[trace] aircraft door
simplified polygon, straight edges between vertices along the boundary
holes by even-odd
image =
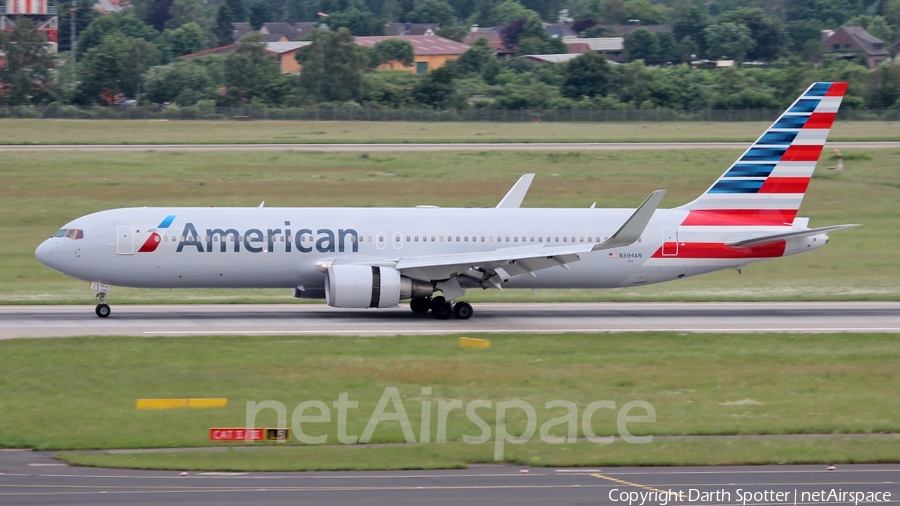
[[[673,227],[664,227],[662,230],[663,239],[662,248],[662,256],[677,256],[678,252],[678,244],[677,229]]]
[[[133,227],[129,226],[117,226],[117,254],[122,255],[133,255],[134,246]]]

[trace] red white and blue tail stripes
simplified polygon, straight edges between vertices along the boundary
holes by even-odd
[[[846,90],[847,82],[818,82],[811,85],[778,119],[702,196],[681,208],[690,211],[682,226],[689,226],[790,225],[794,220]]]

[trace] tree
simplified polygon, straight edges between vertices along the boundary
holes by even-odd
[[[247,14],[246,10],[244,6],[243,0],[226,0],[225,3],[230,9],[232,14],[232,18],[234,22],[243,22],[247,21]]]
[[[372,14],[366,7],[360,8],[353,6],[344,11],[331,14],[328,20],[329,27],[333,30],[337,30],[341,28],[346,28],[352,35],[361,36],[373,36],[382,35],[384,31],[384,24]]]
[[[657,60],[661,63],[676,63],[681,61],[681,55],[678,44],[672,32],[670,31],[663,31],[655,34],[658,47]]]
[[[57,5],[59,33],[58,50],[60,52],[71,51],[71,46],[70,30],[71,22],[71,1],[57,0]],[[95,19],[100,15],[92,6],[93,2],[88,1],[77,2],[75,18],[76,37],[80,36]]]
[[[504,0],[503,2],[489,9],[484,17],[477,19],[479,26],[495,26],[506,25],[514,20],[524,18],[535,18],[540,19],[538,13],[525,7],[516,0]]]
[[[206,38],[202,29],[195,23],[187,23],[174,30],[168,29],[162,35],[174,57],[195,53],[206,49]]]
[[[150,0],[149,10],[143,19],[145,22],[160,32],[164,29],[171,16],[170,11],[175,0]]]
[[[92,100],[102,99],[111,104],[118,95],[137,97],[139,91],[141,77],[151,65],[159,63],[160,53],[156,46],[143,39],[128,37],[117,31],[107,36],[101,44],[88,50],[81,65],[81,91]]]
[[[493,51],[486,37],[481,36],[477,38],[472,44],[469,49],[458,58],[457,65],[459,71],[461,75],[480,74],[488,64],[488,61],[494,59]]]
[[[116,13],[101,16],[91,23],[85,31],[79,36],[76,46],[79,59],[83,57],[88,50],[101,44],[107,36],[115,32],[119,32],[128,38],[140,38],[152,43],[157,43],[160,33],[130,13]]]
[[[256,0],[251,6],[249,16],[249,20],[252,30],[259,30],[264,23],[272,21],[272,11],[268,3],[264,0]]]
[[[3,63],[0,67],[0,103],[7,105],[20,105],[40,102],[42,98],[47,96],[47,88],[51,82],[50,68],[52,61],[44,36],[37,32],[33,23],[26,18],[18,18],[13,32],[0,32],[0,55],[3,55]]]
[[[368,61],[363,48],[355,43],[349,30],[343,28],[336,31],[314,30],[312,37],[312,43],[296,52],[296,58],[303,68],[300,77],[300,85],[313,100],[325,102],[357,100],[361,97],[362,73]]]
[[[205,69],[194,61],[190,60],[180,60],[165,66],[156,67],[149,70],[144,77],[145,98],[152,103],[174,102],[182,106],[194,105],[198,100],[213,99],[215,95],[214,85]]]
[[[396,62],[406,67],[412,66],[415,60],[414,49],[411,43],[405,40],[397,39],[388,39],[376,43],[369,52],[369,67],[373,69],[383,64],[391,62]]]
[[[664,24],[668,18],[668,13],[665,7],[651,4],[648,0],[630,0],[625,3],[625,9],[628,20],[638,20],[641,25],[649,25]]]
[[[601,23],[611,25],[627,23],[628,17],[624,0],[606,0],[602,3],[601,14]]]
[[[725,22],[709,26],[704,31],[704,39],[707,45],[707,53],[711,59],[725,58],[735,60],[739,62],[743,61],[746,55],[754,48],[756,44],[752,37],[750,29],[743,25]]]
[[[720,16],[718,21],[740,24],[750,29],[750,35],[756,46],[748,52],[746,56],[748,60],[774,60],[781,54],[784,38],[781,28],[773,21],[767,17],[762,9],[743,8],[728,12]]]
[[[887,108],[897,106],[900,99],[900,68],[894,65],[881,65],[872,72],[872,77],[870,81],[867,95],[866,106],[873,108]]]
[[[789,40],[788,45],[790,53],[800,55],[804,60],[809,61],[816,59],[822,53],[821,31],[819,23],[814,20],[802,20],[800,21],[791,21],[785,25],[785,32]]]
[[[222,3],[217,12],[216,19],[216,23],[213,29],[213,34],[216,38],[219,46],[231,44],[234,42],[234,29],[232,24],[234,20],[232,11],[228,4]]]
[[[609,80],[609,66],[604,57],[593,51],[588,51],[571,60],[566,64],[564,72],[565,79],[561,88],[561,92],[563,96],[575,99],[585,97],[606,96]]]
[[[443,66],[433,70],[421,79],[417,85],[413,88],[413,95],[417,101],[430,107],[435,108],[444,108],[455,105],[454,96],[455,90],[453,80],[456,75],[456,65],[454,61],[449,61]]]
[[[650,70],[646,68],[642,61],[639,60],[627,65],[625,72],[620,77],[619,99],[623,102],[629,102],[637,106],[640,106],[651,99],[651,87],[653,79],[653,74]]]
[[[285,0],[284,7],[284,19],[289,22],[306,21],[315,21],[318,19],[317,12],[318,2],[315,0]]]
[[[515,52],[517,46],[522,35],[527,18],[522,17],[511,20],[501,31],[500,36],[506,50],[510,52]]]
[[[169,12],[172,15],[166,23],[166,28],[171,29],[175,29],[192,22],[198,26],[202,26],[207,22],[203,12],[203,8],[199,0],[174,0]]]
[[[703,38],[705,29],[709,24],[709,19],[705,10],[697,6],[692,5],[675,10],[673,15],[672,24],[672,30],[676,40],[682,41],[686,37],[691,37],[691,39],[697,46],[697,53],[703,49],[705,42]]]
[[[887,43],[893,42],[893,31],[888,24],[883,16],[858,15],[850,19],[845,23],[848,25],[860,25],[868,31],[869,33]]]
[[[677,48],[681,62],[690,62],[695,56],[698,53],[699,49],[693,38],[689,36],[685,36],[679,43]]]
[[[437,23],[442,26],[450,26],[455,24],[455,14],[452,7],[445,0],[422,0],[408,16],[408,21],[412,23]]]
[[[659,60],[660,48],[656,36],[646,29],[641,28],[632,32],[625,37],[624,46],[628,61],[642,60],[649,64],[656,64]]]
[[[288,80],[281,72],[281,68],[276,58],[272,55],[266,53],[265,46],[258,32],[251,32],[243,38],[237,50],[226,58],[225,65],[225,71],[226,101],[231,103],[275,105],[280,104],[288,92]]]

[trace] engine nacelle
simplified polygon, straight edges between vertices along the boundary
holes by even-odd
[[[395,268],[363,265],[330,265],[326,271],[325,294],[327,304],[333,307],[356,308],[384,308],[398,306],[400,299],[430,296],[434,290],[430,283],[401,276]]]

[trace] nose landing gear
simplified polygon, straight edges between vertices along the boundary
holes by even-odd
[[[111,314],[111,309],[107,302],[107,295],[109,291],[109,285],[98,282],[91,282],[91,290],[95,292],[93,299],[99,303],[95,308],[95,312],[98,317],[105,318]]]

